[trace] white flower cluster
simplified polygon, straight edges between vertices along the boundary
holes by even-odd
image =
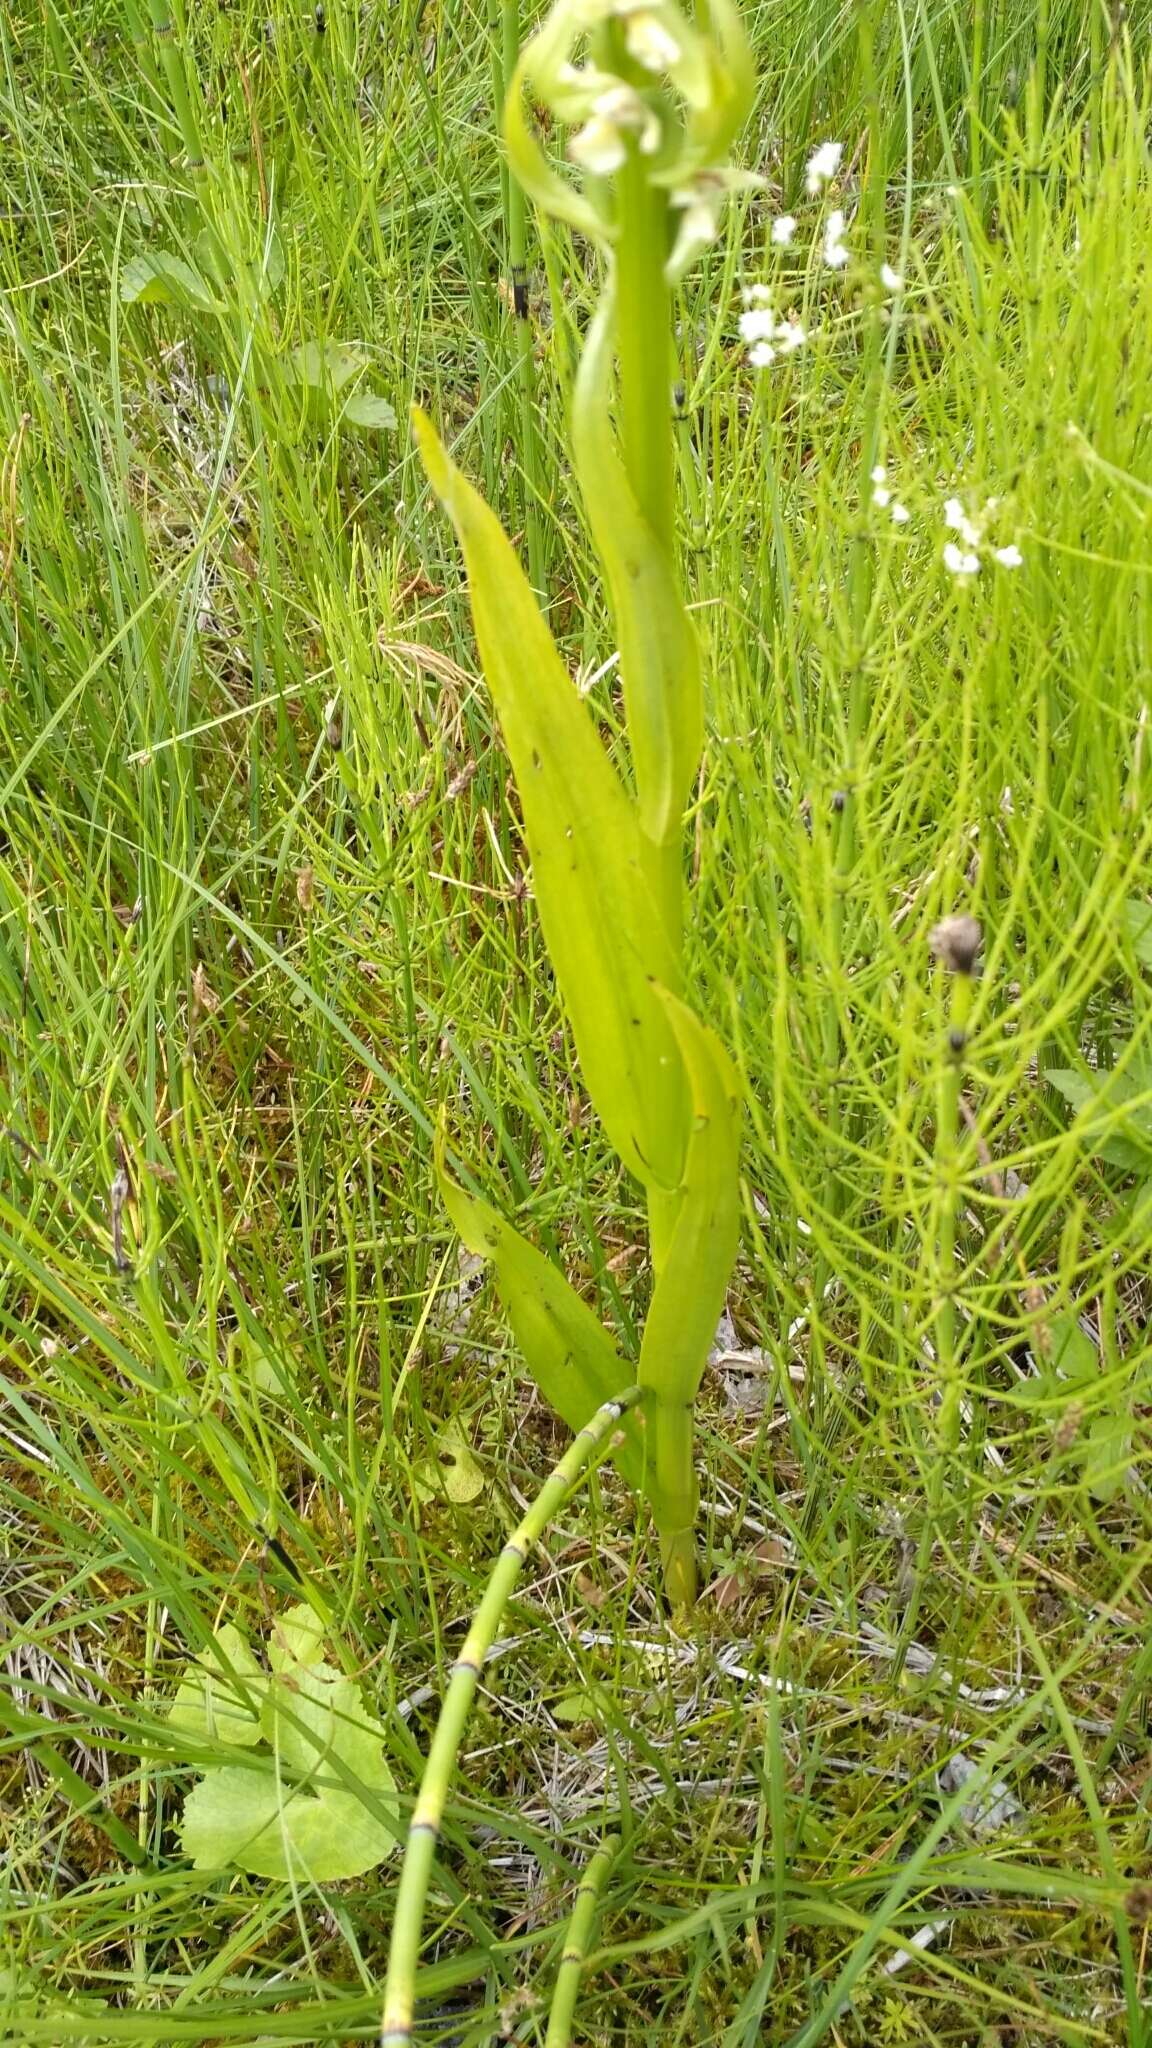
[[[971,517],[958,497],[952,496],[946,500],[943,513],[945,527],[960,538],[945,541],[942,551],[942,561],[949,573],[961,579],[969,579],[978,574],[982,566],[980,550],[984,543],[984,526],[988,516],[996,510],[998,500],[989,499],[980,518]],[[1023,565],[1023,555],[1015,542],[991,549],[992,558],[1003,568],[1014,569]]]
[[[901,501],[894,498],[885,466],[878,464],[872,470],[870,474],[873,487],[872,494],[872,502],[878,509],[887,509],[893,524],[902,525],[908,523],[910,516],[907,506]]]
[[[772,306],[770,295],[766,287],[756,285],[745,294],[745,308],[739,323],[741,336],[748,348],[748,361],[752,367],[767,368],[779,357],[789,356],[802,347],[808,339],[807,331],[799,320],[789,314],[778,320]]]
[[[741,324],[742,337],[749,345],[749,363],[755,367],[768,367],[778,356],[790,354],[808,338],[798,320],[773,325],[766,314],[750,321],[747,314]],[[817,197],[837,175],[843,155],[842,142],[823,142],[812,152],[806,168],[805,183],[809,197]],[[844,270],[852,258],[846,239],[847,227],[846,214],[840,207],[830,210],[824,224],[821,254],[824,265],[833,270]],[[796,215],[784,213],[773,219],[769,233],[770,245],[784,249],[792,244],[799,224]],[[904,280],[890,264],[884,261],[878,274],[884,290],[893,294],[903,291]],[[754,287],[745,296],[746,304],[767,304],[767,298],[758,302],[756,294],[766,288]]]
[[[811,155],[806,170],[806,191],[811,198],[817,196],[825,185],[837,175],[843,153],[843,143],[829,141],[819,145]]]
[[[835,209],[829,214],[825,228],[823,251],[823,260],[828,268],[837,269],[845,267],[850,259],[850,254],[844,242],[845,224],[845,216],[843,210]]]

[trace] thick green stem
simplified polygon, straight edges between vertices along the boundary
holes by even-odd
[[[620,428],[623,458],[641,513],[671,566],[676,552],[675,435],[672,401],[673,372],[671,291],[664,274],[671,234],[668,192],[651,182],[650,166],[636,143],[631,143],[618,179],[618,236],[615,260],[615,334],[619,373]],[[683,922],[682,838],[678,828],[659,841],[646,841],[643,850],[650,888],[675,950],[680,950]]]
[[[412,2038],[417,1960],[425,1905],[444,1809],[466,1724],[482,1670],[524,1563],[549,1523],[599,1455],[607,1450],[618,1420],[641,1399],[641,1390],[634,1386],[603,1405],[573,1441],[500,1554],[460,1654],[454,1664],[409,1827],[399,1883],[387,1974],[381,2048],[406,2048]]]
[[[695,1525],[698,1503],[698,1490],[694,1461],[694,1404],[660,1398],[658,1390],[652,1389],[649,1422],[656,1481],[654,1493],[656,1528],[659,1541],[666,1594],[673,1613],[694,1606],[698,1588]]]
[[[545,2048],[570,2048],[575,2007],[585,1962],[596,1920],[600,1896],[609,1870],[620,1846],[618,1837],[608,1837],[594,1854],[584,1878],[577,1889],[576,1900],[566,1933],[562,1955],[550,2009]]]
[[[616,262],[616,336],[620,375],[621,435],[626,466],[642,512],[670,560],[675,544],[674,455],[671,391],[671,293],[663,272],[670,245],[670,207],[667,191],[650,183],[650,165],[634,142],[619,175]]]

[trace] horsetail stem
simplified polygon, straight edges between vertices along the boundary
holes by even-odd
[[[177,124],[190,169],[195,172],[202,170],[205,162],[203,143],[182,42],[177,33],[178,26],[171,0],[149,0],[149,14]]]
[[[607,1451],[615,1425],[641,1398],[641,1389],[635,1385],[601,1406],[574,1439],[498,1556],[459,1657],[454,1662],[411,1819],[399,1881],[387,1975],[381,2048],[406,2048],[412,2037],[417,1959],[426,1897],[444,1810],[461,1743],[480,1675],[523,1566],[548,1524],[600,1455]]]
[[[981,941],[981,924],[972,916],[958,915],[943,919],[931,933],[932,950],[951,977],[945,1055],[939,1070],[934,1158],[938,1207],[935,1252],[935,1340],[941,1395],[938,1428],[937,1494],[942,1483],[944,1462],[957,1445],[960,1424],[961,1384],[956,1353],[955,1240],[958,1199],[956,1187],[962,1065],[972,1004],[975,964]]]
[[[549,2014],[545,2048],[570,2048],[575,2007],[604,1884],[620,1846],[619,1837],[611,1836],[605,1839],[590,1861],[586,1874],[577,1888],[575,1903],[567,1928]]]

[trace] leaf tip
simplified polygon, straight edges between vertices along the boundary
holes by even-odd
[[[442,442],[430,418],[420,407],[413,405],[410,414],[413,433],[420,457],[432,488],[441,500],[446,500],[451,488],[452,466]]]

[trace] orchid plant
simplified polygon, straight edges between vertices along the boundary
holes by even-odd
[[[603,252],[603,283],[574,382],[569,437],[587,524],[603,568],[619,647],[629,761],[610,758],[498,519],[452,463],[427,419],[415,419],[423,463],[463,548],[480,657],[518,786],[538,912],[587,1090],[611,1144],[645,1191],[655,1285],[636,1363],[630,1363],[561,1273],[493,1208],[449,1177],[442,1138],[436,1162],[447,1207],[466,1246],[491,1261],[514,1337],[543,1394],[575,1430],[636,1379],[641,1392],[614,1453],[621,1472],[651,1504],[671,1606],[686,1609],[697,1592],[693,1408],[734,1261],[738,1232],[738,1085],[726,1052],[685,994],[683,815],[699,766],[704,731],[700,655],[677,569],[673,426],[673,287],[716,230],[725,195],[755,180],[728,167],[727,153],[752,100],[752,65],[739,18],[727,0],[702,0],[691,15],[672,0],[559,0],[522,51],[506,97],[503,125],[512,172],[540,210],[577,228]],[[529,115],[533,103],[567,134],[567,165],[553,161]]]

